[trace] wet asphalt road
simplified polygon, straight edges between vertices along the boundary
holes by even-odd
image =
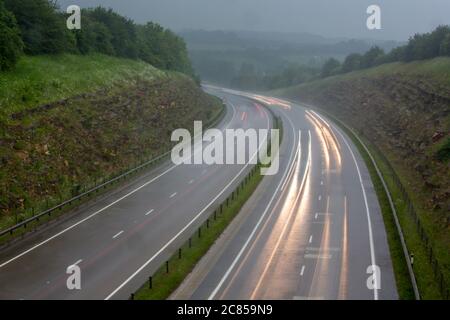
[[[261,100],[282,117],[284,134],[280,154],[280,172],[276,175],[266,177],[254,195],[241,212],[242,218],[230,237],[225,237],[220,250],[213,250],[206,258],[212,261],[200,275],[194,271],[178,294],[179,298],[202,299],[397,299],[390,257],[380,210],[367,170],[355,147],[341,131],[329,122],[299,106],[287,105],[280,101]],[[168,161],[94,203],[79,210],[66,219],[19,242],[0,252],[0,299],[126,299],[187,240],[198,227],[229,194],[251,168],[251,165],[174,165]],[[271,126],[271,115],[253,100],[223,91],[209,88],[213,92],[227,100],[227,114],[217,128],[267,128]],[[68,290],[66,268],[74,264],[79,265],[82,276],[82,290]],[[373,263],[381,268],[381,290],[371,290],[366,287],[367,269]]]

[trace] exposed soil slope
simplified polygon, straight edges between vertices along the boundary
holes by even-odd
[[[157,156],[168,149],[172,130],[178,128],[192,128],[194,119],[206,121],[221,111],[221,106],[217,99],[205,94],[191,79],[176,73],[164,73],[156,77],[130,76],[125,80],[87,94],[82,94],[59,101],[26,109],[11,115],[10,120],[3,122],[0,133],[0,216],[3,226],[11,224],[15,213],[39,204],[48,199],[55,202],[78,192],[83,186],[132,166],[145,157]]]

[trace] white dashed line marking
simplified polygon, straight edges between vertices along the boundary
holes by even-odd
[[[124,231],[123,230],[121,231],[115,235],[114,234],[113,239],[115,239],[123,233]]]
[[[309,241],[307,242],[312,243],[313,236],[311,235],[310,234]]]
[[[152,209],[146,213],[145,212],[145,216],[147,216],[151,214],[153,211],[154,213],[154,209]]]
[[[305,254],[304,257],[306,259],[331,259],[332,256],[329,254]]]
[[[177,194],[177,192],[173,193],[171,196],[170,194],[170,198],[172,198],[176,196]]]
[[[192,179],[189,181],[189,184],[193,184],[195,181],[196,180]]]
[[[305,269],[305,265],[303,265],[301,269],[300,276],[303,276],[304,274]]]
[[[322,200],[322,196],[320,195],[319,194],[318,200],[321,201]]]
[[[323,179],[320,184],[323,185],[324,185]]]
[[[317,220],[319,214],[317,212],[315,215],[315,219]]]

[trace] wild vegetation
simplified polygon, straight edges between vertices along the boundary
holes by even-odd
[[[430,59],[442,56],[450,56],[450,26],[439,26],[432,32],[424,34],[416,34],[410,38],[407,44],[394,48],[388,53],[378,46],[374,46],[369,50],[363,54],[353,53],[346,57],[342,64],[334,58],[329,58],[322,68],[321,76],[326,77],[374,67],[382,64],[396,62],[409,62]]]
[[[171,131],[177,128],[192,128],[194,120],[208,121],[222,109],[217,100],[203,93],[192,79],[180,73],[160,71],[143,62],[115,58],[102,55],[86,56],[69,55],[57,57],[45,56],[26,58],[23,66],[17,66],[34,76],[31,83],[30,99],[35,102],[26,107],[20,106],[21,95],[27,90],[17,90],[16,94],[0,98],[1,103],[5,106],[5,100],[17,101],[17,108],[11,108],[8,120],[1,123],[0,143],[0,229],[20,221],[30,213],[32,207],[38,212],[50,204],[55,204],[74,195],[93,182],[118,173],[136,164],[140,159],[155,157],[169,148]],[[21,73],[9,75],[13,81],[3,84],[3,88],[19,86],[25,81]],[[42,76],[43,72],[52,75],[52,81]],[[89,70],[89,77],[80,77]],[[51,81],[58,83],[56,87],[51,85]],[[66,73],[59,73],[63,69]]]
[[[63,53],[82,54],[100,53],[128,59],[140,59],[158,68],[177,71],[193,75],[192,69],[184,41],[173,32],[158,25],[150,22],[144,25],[140,25],[129,19],[120,15],[112,10],[99,7],[82,10],[82,30],[68,30],[66,26],[67,15],[59,10],[54,1],[42,0],[0,0],[0,35],[1,39],[0,52],[1,70],[11,69],[18,62],[18,57],[22,52],[28,55],[59,54]]]
[[[14,15],[10,12],[6,10],[2,1],[0,0],[0,72],[2,71],[11,69],[17,62],[21,54],[23,48],[23,44],[20,35],[20,31],[16,22]]]
[[[397,172],[414,203],[419,216],[433,246],[433,253],[438,260],[448,282],[450,278],[450,255],[448,249],[450,245],[450,178],[449,155],[450,123],[450,58],[440,58],[417,61],[407,63],[397,62],[386,64],[373,68],[330,77],[286,89],[276,90],[274,94],[312,104],[327,110],[360,132],[386,156]],[[429,258],[426,252],[422,256],[420,246],[420,236],[410,216],[406,215],[400,217],[408,243],[416,255],[419,286],[425,298],[441,298],[436,289],[440,284],[431,284],[429,272],[433,267],[421,268],[422,263],[426,264]],[[395,198],[396,203],[402,200]]]
[[[141,159],[157,156],[168,149],[171,130],[182,127],[190,128],[194,120],[208,121],[222,109],[217,100],[205,94],[192,78],[193,73],[184,41],[171,31],[151,22],[141,26],[111,10],[100,7],[81,10],[81,30],[69,30],[66,25],[67,15],[58,9],[56,1],[42,0],[0,0],[0,230],[31,216],[30,210],[36,213],[71,196],[100,179],[108,178],[134,165]]]

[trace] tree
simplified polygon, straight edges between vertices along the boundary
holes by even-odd
[[[331,58],[327,60],[322,68],[321,75],[322,78],[337,74],[341,66],[341,64],[337,59]]]
[[[108,55],[115,55],[115,52],[111,42],[112,36],[110,32],[106,26],[102,23],[94,20],[83,10],[82,12],[83,20],[83,26],[81,30],[76,30],[77,47],[80,53],[85,54],[96,52]]]
[[[342,71],[343,73],[347,73],[353,71],[359,70],[361,67],[361,63],[362,57],[360,54],[356,54],[355,52],[355,54],[351,54],[347,56],[342,66]]]
[[[362,56],[361,61],[361,68],[370,68],[377,65],[381,58],[385,55],[384,50],[383,50],[377,46],[374,46]]]
[[[443,56],[450,56],[450,34],[447,34],[445,38],[443,40],[440,46],[440,55]]]
[[[22,53],[23,45],[20,35],[20,31],[13,15],[13,14],[6,10],[2,0],[0,0],[0,71],[8,70],[12,68],[17,62],[19,58]]]
[[[65,23],[65,18],[63,14],[57,11],[55,3],[44,0],[5,0],[6,9],[12,12],[15,16],[21,31],[24,48],[25,53],[34,55],[39,54],[52,54],[64,52],[72,52],[76,51],[74,34],[67,29]]]
[[[153,65],[158,68],[179,71],[190,75],[194,74],[188,55],[187,49],[184,40],[169,30],[164,28],[157,24],[150,22],[143,26],[137,26],[138,48],[138,54],[139,58]]]
[[[135,25],[133,21],[118,14],[111,9],[106,9],[98,6],[97,8],[85,10],[84,15],[95,21],[104,25],[109,31],[111,35],[111,39],[110,41],[116,56],[134,59],[138,58],[137,34]]]

